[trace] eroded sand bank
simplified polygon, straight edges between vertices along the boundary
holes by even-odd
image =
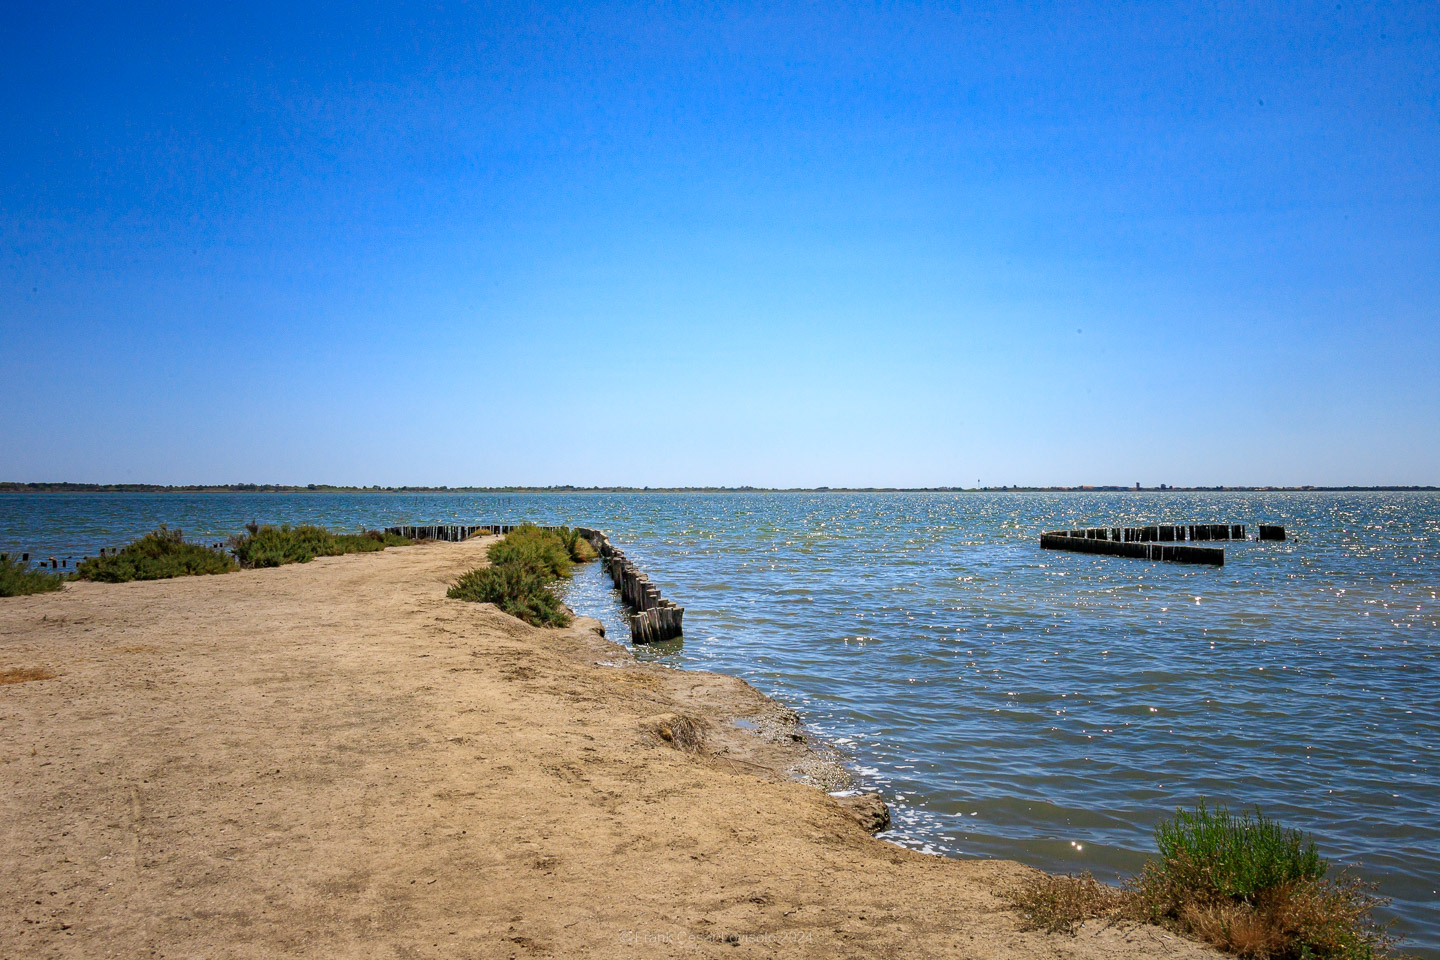
[[[637,664],[587,619],[566,630],[533,629],[489,607],[444,599],[445,584],[482,558],[488,539],[331,558],[272,570],[124,585],[70,584],[59,594],[0,600],[0,667],[47,666],[58,678],[0,687],[0,958],[77,957],[760,957],[1193,957],[1215,955],[1154,930],[1088,929],[1075,938],[1022,932],[994,893],[1024,869],[1005,861],[945,861],[874,840],[820,790],[773,774],[796,760],[798,745],[765,741],[732,725],[735,717],[769,718],[762,728],[784,730],[784,712],[736,678]],[[707,755],[682,753],[648,730],[644,719],[666,712],[705,716],[712,725]]]

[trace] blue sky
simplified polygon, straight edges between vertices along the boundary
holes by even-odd
[[[0,479],[177,482],[883,485],[1059,484],[1440,483],[1440,5],[1417,4],[563,4],[343,4],[305,9],[265,4],[6,8],[0,52],[0,377],[10,401],[0,431]]]

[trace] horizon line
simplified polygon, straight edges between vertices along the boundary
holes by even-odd
[[[580,485],[566,484],[482,486],[419,485],[377,485],[242,483],[214,484],[92,483],[61,481],[0,481],[0,493],[192,493],[196,492],[281,493],[351,492],[360,493],[954,493],[1159,492],[1415,492],[1440,491],[1440,486],[1412,484],[1356,485],[1182,485],[1128,486],[1111,484],[950,486],[909,487],[897,486],[834,486],[780,487],[745,485],[635,486],[623,485]]]

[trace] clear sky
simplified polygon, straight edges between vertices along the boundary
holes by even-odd
[[[0,480],[446,484],[822,485],[1440,483],[1440,4],[554,4],[343,4],[5,5],[0,45]]]

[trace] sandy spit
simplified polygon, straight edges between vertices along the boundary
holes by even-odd
[[[76,583],[57,594],[0,600],[0,668],[47,666],[57,678],[0,686],[0,958],[130,958],[927,957],[1123,958],[1215,956],[1156,930],[1086,929],[1075,938],[1023,932],[995,894],[1026,869],[1009,862],[944,860],[875,841],[822,790],[783,776],[804,750],[786,735],[787,713],[736,678],[636,663],[588,618],[565,630],[537,630],[485,606],[445,599],[446,583],[482,559],[488,539],[332,558],[272,570],[124,585]],[[662,713],[698,717],[709,727],[701,752],[681,751],[654,732]]]

